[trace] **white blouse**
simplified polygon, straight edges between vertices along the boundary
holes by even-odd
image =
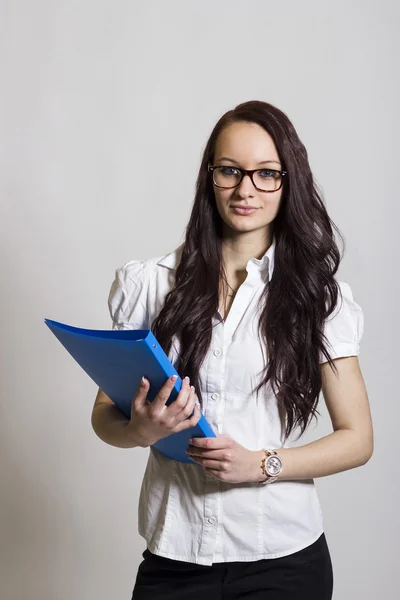
[[[321,507],[313,479],[280,481],[267,485],[256,483],[231,484],[214,479],[200,465],[180,463],[169,459],[150,446],[147,465],[141,488],[138,512],[138,528],[150,551],[164,557],[205,565],[227,561],[252,561],[289,555],[312,544],[323,532]],[[251,392],[264,366],[263,350],[257,335],[256,305],[264,287],[272,276],[274,265],[275,239],[261,260],[252,257],[246,265],[248,276],[238,290],[225,323],[217,309],[213,319],[212,341],[200,371],[200,380],[204,415],[216,433],[227,434],[250,450],[293,446],[293,433],[285,444],[276,398],[269,387],[260,392],[258,400]],[[132,260],[116,270],[108,301],[114,329],[151,329],[151,324],[162,308],[166,295],[174,285],[175,271],[181,257],[182,245],[169,254],[145,260]],[[359,344],[363,331],[363,311],[354,301],[348,284],[339,281],[343,299],[325,324],[325,333],[331,345],[332,358],[359,354]],[[176,367],[180,344],[174,337],[169,358]]]

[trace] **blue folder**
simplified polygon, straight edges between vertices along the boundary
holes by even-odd
[[[151,402],[167,379],[174,374],[178,376],[166,405],[175,400],[181,388],[182,380],[175,369],[151,330],[94,330],[78,328],[47,319],[44,320],[46,324],[70,354],[91,378],[129,419],[131,418],[131,404],[143,375],[151,382],[146,398]],[[185,452],[189,444],[188,440],[193,437],[216,437],[214,432],[202,413],[197,425],[177,433],[172,434],[156,442],[153,446],[160,452],[172,460],[194,464]]]

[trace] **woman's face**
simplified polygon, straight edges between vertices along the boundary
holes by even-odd
[[[257,190],[248,176],[244,176],[241,182],[236,188],[224,189],[214,185],[214,192],[218,211],[225,225],[231,230],[238,232],[248,232],[259,229],[265,229],[275,218],[279,209],[283,188],[273,192],[265,192]],[[231,124],[222,130],[217,139],[214,154],[214,166],[239,167],[246,169],[272,169],[281,170],[282,168],[275,145],[270,135],[258,124],[250,122],[237,122]],[[234,205],[247,206],[252,206],[256,208],[254,212],[247,214],[239,214],[235,212]]]

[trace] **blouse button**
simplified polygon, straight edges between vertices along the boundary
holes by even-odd
[[[219,394],[217,393],[213,393],[211,396],[211,397],[213,400],[217,400],[219,398]]]
[[[213,517],[211,517],[207,519],[208,521],[208,523],[213,524],[215,523],[215,518]]]
[[[219,357],[221,353],[221,350],[220,349],[216,349],[215,351],[214,349],[214,355],[217,357]]]

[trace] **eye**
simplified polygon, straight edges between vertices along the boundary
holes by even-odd
[[[279,175],[279,173],[275,170],[266,169],[262,169],[258,171],[259,175],[264,178],[277,178]]]
[[[227,167],[219,167],[220,170],[223,175],[238,175],[239,173],[238,169],[233,167],[225,166]]]

